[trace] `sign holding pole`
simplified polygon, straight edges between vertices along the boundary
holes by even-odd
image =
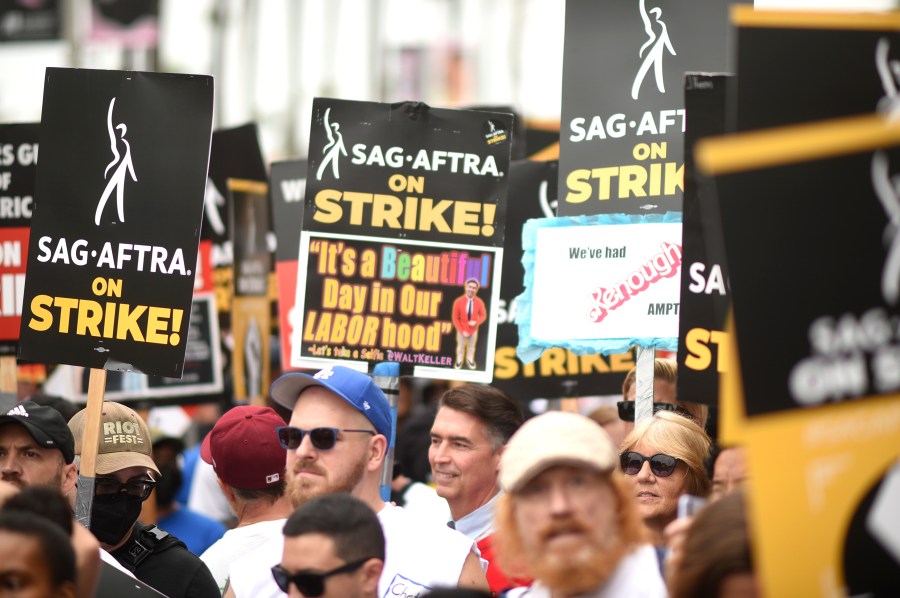
[[[15,356],[0,356],[0,393],[17,393],[17,364]]]
[[[98,452],[99,434],[106,377],[106,370],[100,369],[92,369],[90,375],[89,391],[84,421],[84,434],[80,459],[77,494],[76,499],[76,520],[89,529],[91,517],[91,510],[95,486],[96,468],[96,460]]]
[[[638,346],[636,355],[635,398],[635,424],[638,425],[651,419],[653,414],[654,384],[655,349]]]

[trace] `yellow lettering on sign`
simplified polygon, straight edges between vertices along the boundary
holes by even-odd
[[[711,331],[701,328],[693,328],[685,336],[685,345],[688,353],[685,359],[685,366],[695,371],[703,371],[709,368],[712,363],[713,356],[710,346],[715,345],[717,349],[716,370],[720,373],[727,371],[726,366],[729,355],[728,333],[720,331]]]
[[[75,318],[75,335],[160,344],[176,346],[180,343],[184,310],[162,307],[111,302],[101,303],[94,300],[36,295],[31,302],[31,316],[27,324],[29,328],[38,332],[54,331],[63,334],[71,334],[71,321]]]
[[[614,196],[619,199],[651,197],[660,195],[671,196],[683,190],[684,166],[673,162],[664,163],[637,164],[573,170],[567,175],[566,182],[568,191],[564,200],[568,203],[582,203],[590,199],[609,200]]]
[[[313,219],[325,225],[343,222],[353,226],[402,230],[413,230],[471,236],[490,237],[495,234],[496,207],[494,203],[408,196],[402,199],[393,195],[324,189],[317,193],[314,201],[317,208]]]

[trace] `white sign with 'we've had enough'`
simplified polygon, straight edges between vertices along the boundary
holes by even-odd
[[[543,342],[589,341],[598,339],[647,338],[677,337],[680,302],[680,278],[682,257],[681,223],[636,223],[632,224],[603,224],[584,226],[543,227],[537,230],[535,238],[533,300],[531,327],[531,338]]]

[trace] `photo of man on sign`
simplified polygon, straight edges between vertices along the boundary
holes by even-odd
[[[471,278],[465,282],[465,293],[454,301],[453,310],[453,322],[457,332],[457,344],[455,369],[461,368],[464,357],[468,369],[475,369],[476,365],[474,357],[479,326],[486,320],[487,316],[485,306],[482,300],[476,296],[479,286],[477,279]]]

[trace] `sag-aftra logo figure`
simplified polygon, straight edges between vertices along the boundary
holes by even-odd
[[[120,154],[117,147],[118,143],[112,123],[112,116],[116,98],[114,96],[109,105],[107,120],[107,125],[113,159],[107,166],[104,172],[104,179],[108,176],[111,169],[115,168],[99,201],[95,214],[95,224],[99,226],[102,213],[111,194],[115,191],[116,195],[118,216],[120,222],[124,222],[124,189],[126,176],[130,174],[132,181],[137,181],[132,161],[130,145],[125,138],[127,131],[127,126],[122,122],[114,128],[119,131],[120,139],[124,147],[124,155]]]
[[[666,50],[674,56],[676,53],[670,41],[667,28],[661,17],[662,13],[661,8],[655,7],[648,12],[645,6],[645,0],[640,0],[640,8],[641,16],[648,39],[639,50],[639,56],[644,59],[637,73],[632,86],[631,95],[633,99],[637,100],[644,80],[648,72],[653,67],[657,88],[660,93],[665,93],[663,70],[663,57]],[[651,22],[650,14],[655,17]],[[655,29],[659,30],[658,34]]]
[[[888,158],[886,153],[880,151],[873,154],[872,165],[872,183],[875,191],[888,219],[883,238],[886,247],[888,248],[882,275],[881,287],[884,300],[890,305],[896,305],[900,299],[900,179],[896,176],[890,176]]]
[[[317,180],[322,180],[322,176],[327,166],[331,163],[334,178],[339,180],[339,166],[338,161],[341,154],[347,157],[347,152],[344,145],[342,134],[339,132],[340,126],[338,122],[331,123],[329,120],[330,108],[325,110],[324,121],[324,125],[328,139],[328,142],[323,149],[324,158],[318,168],[316,176]]]

